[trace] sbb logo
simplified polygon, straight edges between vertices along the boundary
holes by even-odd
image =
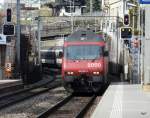
[[[88,63],[88,67],[90,68],[91,67],[101,67],[101,63]]]

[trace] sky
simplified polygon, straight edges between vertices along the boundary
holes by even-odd
[[[3,3],[4,1],[5,0],[0,0],[0,3]]]

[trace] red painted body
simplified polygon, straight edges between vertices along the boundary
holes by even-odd
[[[62,66],[63,64],[62,69],[62,76],[64,80],[65,76],[65,72],[71,72],[75,73],[72,75],[76,76],[81,74],[84,73],[88,75],[92,75],[93,72],[100,72],[101,75],[104,75],[105,73],[105,59],[104,57],[100,57],[100,58],[93,61],[94,60],[69,60],[64,57],[63,59]],[[103,42],[65,42],[64,44],[64,48],[68,47],[66,46],[81,45],[79,46],[86,45],[97,45],[103,47],[105,46],[105,43]]]
[[[69,49],[71,49],[76,46],[77,47],[82,47],[86,46],[93,47],[93,49],[96,48],[104,49],[105,47],[105,42],[103,41],[69,41],[65,41],[64,44],[64,55],[62,61],[62,78],[64,82],[69,84],[74,85],[74,81],[79,80],[75,83],[94,83],[95,84],[104,82],[104,78],[107,73],[107,61],[105,57],[104,56],[104,50],[101,51],[101,57],[99,54],[97,58],[93,59],[68,59],[66,55],[68,54],[66,50],[69,46]],[[82,84],[81,85],[79,88],[82,87]],[[85,85],[88,86],[88,85],[89,84]],[[87,54],[86,50],[85,51]],[[80,82],[83,81],[85,82]],[[73,51],[72,53],[74,53]]]

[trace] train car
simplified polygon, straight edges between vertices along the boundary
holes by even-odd
[[[42,48],[40,52],[41,52],[41,62],[43,67],[49,67],[57,65],[56,64],[56,56],[55,51],[51,48]]]
[[[54,47],[56,58],[56,66],[60,68],[61,68],[62,64],[62,59],[63,47],[61,46],[56,46]]]
[[[60,46],[57,46],[53,47],[49,47],[47,48],[45,47],[41,49],[41,60],[42,66],[47,67],[59,67],[60,68],[62,64],[62,58],[60,54],[61,52],[62,54],[63,49],[64,48]]]
[[[64,50],[62,62],[62,77],[64,85],[64,86],[68,91],[81,92],[97,92],[106,82],[107,84],[107,62],[105,56],[109,55],[107,51],[105,51],[105,43],[102,37],[100,37],[91,30],[87,29],[88,30],[82,29],[80,30],[79,30],[70,35],[64,42]]]

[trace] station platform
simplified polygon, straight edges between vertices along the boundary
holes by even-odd
[[[91,117],[92,118],[150,118],[150,92],[144,92],[141,85],[136,85],[119,83],[119,84],[110,85],[104,94],[102,98],[96,108]]]
[[[4,80],[0,80],[0,89],[7,87],[18,85],[22,84],[22,80],[21,79],[15,80],[17,79],[11,80],[12,79],[8,79]]]

